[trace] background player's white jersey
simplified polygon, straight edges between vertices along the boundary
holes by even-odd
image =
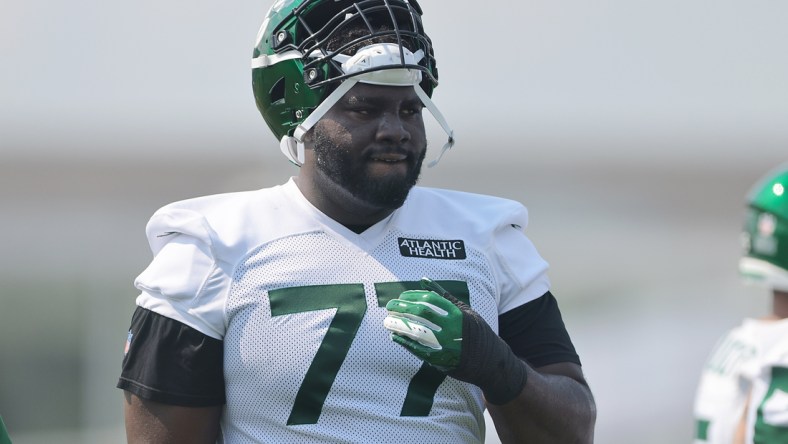
[[[788,367],[788,320],[781,321],[746,319],[741,325],[733,329],[718,342],[704,368],[696,396],[694,411],[697,427],[695,443],[728,444],[733,442],[735,432],[745,414],[748,418],[745,429],[746,443],[775,444],[788,442],[788,377],[781,368]],[[745,406],[750,396],[750,410],[745,413]],[[753,441],[754,432],[759,439]]]
[[[744,367],[744,373],[752,382],[751,398],[747,413],[746,434],[746,443],[765,444],[773,444],[788,443],[788,320],[781,320],[774,329],[775,343],[758,359],[752,361]]]
[[[156,258],[135,282],[142,292],[136,304],[192,327],[224,343],[224,372],[227,402],[221,424],[225,442],[319,443],[334,442],[380,442],[478,443],[484,440],[483,400],[479,388],[444,376],[391,341],[383,325],[386,302],[406,289],[418,288],[418,280],[425,275],[437,281],[480,313],[493,329],[497,329],[498,315],[543,295],[549,288],[547,265],[523,233],[528,217],[523,205],[504,199],[415,186],[402,208],[358,235],[319,212],[305,199],[292,180],[285,185],[257,191],[205,197],[172,204],[155,213],[146,230]]]

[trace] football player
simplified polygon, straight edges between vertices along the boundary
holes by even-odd
[[[430,98],[439,80],[432,43],[424,31],[421,6],[414,0],[279,0],[271,7],[259,31],[251,63],[255,101],[286,157],[300,168],[296,177],[278,187],[197,198],[167,205],[153,215],[146,229],[154,259],[134,282],[140,293],[130,327],[119,387],[124,390],[128,442],[326,443],[353,442],[481,443],[485,440],[484,408],[488,408],[503,442],[562,443],[592,442],[596,407],[548,281],[546,264],[524,233],[528,213],[521,204],[500,198],[415,186],[426,154],[425,108],[445,130],[448,138],[432,164],[454,143],[452,130]]]
[[[744,319],[743,323],[730,331],[717,343],[702,373],[695,401],[696,436],[695,443],[725,444],[740,443],[778,444],[788,442],[788,163],[762,177],[749,193],[743,233],[743,255],[738,269],[745,281],[763,284],[772,292],[772,313],[761,319]]]

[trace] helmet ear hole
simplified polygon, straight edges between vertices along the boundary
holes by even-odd
[[[283,77],[277,80],[269,91],[270,102],[272,103],[279,102],[283,102],[285,97],[285,79]]]

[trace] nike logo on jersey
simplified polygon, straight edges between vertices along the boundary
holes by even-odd
[[[407,257],[417,257],[435,259],[458,260],[466,258],[466,254],[464,241],[460,240],[438,240],[401,238],[401,236],[398,242],[401,255]]]

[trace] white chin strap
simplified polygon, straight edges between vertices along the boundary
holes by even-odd
[[[295,129],[293,136],[284,136],[280,142],[280,149],[290,161],[300,166],[305,161],[303,135],[316,124],[334,104],[338,101],[357,83],[390,86],[412,86],[417,95],[446,133],[448,137],[437,158],[428,163],[428,167],[435,167],[446,151],[454,145],[453,131],[436,106],[420,86],[422,75],[421,70],[398,67],[367,72],[363,72],[370,69],[385,66],[402,66],[399,44],[383,43],[370,45],[360,49],[353,57],[342,54],[335,55],[333,59],[340,63],[344,74],[362,73],[342,81],[336,89],[324,99],[322,103]],[[422,49],[414,53],[402,47],[405,64],[417,65],[424,56]],[[320,53],[312,53],[309,57],[319,57]]]

